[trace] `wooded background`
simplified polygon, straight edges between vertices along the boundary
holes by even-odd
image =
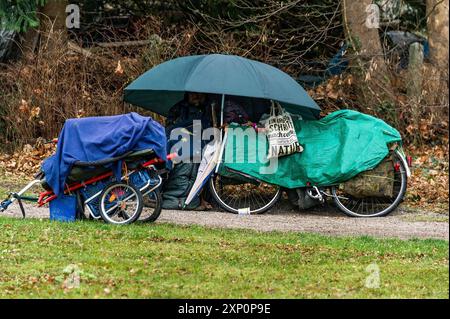
[[[179,56],[208,53],[236,54],[271,64],[282,69],[295,78],[305,75],[312,75],[326,78],[320,85],[309,89],[309,93],[322,106],[324,115],[334,110],[346,108],[354,109],[380,117],[401,131],[408,145],[433,145],[448,144],[448,51],[449,47],[448,20],[448,0],[287,0],[283,1],[265,0],[249,1],[245,0],[137,1],[132,0],[120,1],[93,0],[69,1],[80,8],[80,28],[66,29],[66,12],[67,0],[0,0],[0,29],[13,30],[13,54],[0,65],[0,146],[6,150],[13,150],[42,137],[46,139],[56,137],[66,118],[124,113],[136,109],[122,102],[123,88],[140,74],[159,63]],[[420,46],[407,48],[408,67],[399,67],[401,54],[389,46],[387,32],[395,30],[411,32],[426,39],[429,52],[424,59]],[[340,49],[349,67],[339,75],[326,74],[330,61]],[[370,4],[377,4],[380,9],[379,28],[372,28],[366,24],[369,13],[367,9]],[[163,117],[155,116],[159,121],[164,121]]]

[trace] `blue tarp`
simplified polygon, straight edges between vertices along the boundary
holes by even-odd
[[[166,141],[165,130],[163,126],[149,117],[144,117],[134,112],[128,114],[115,116],[93,117],[77,119],[69,119],[65,123],[59,137],[56,153],[43,162],[42,169],[45,174],[47,183],[51,186],[56,195],[61,194],[64,188],[64,183],[71,170],[73,163],[77,161],[96,161],[119,156],[131,151],[137,151],[147,149],[153,149],[158,156],[162,159],[166,160]],[[120,167],[115,167],[116,176],[120,175]]]

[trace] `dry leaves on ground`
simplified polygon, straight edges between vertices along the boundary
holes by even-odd
[[[406,204],[410,206],[433,211],[448,212],[449,202],[449,150],[447,146],[429,146],[417,148],[412,146],[407,152],[413,157],[412,175],[408,184],[408,190],[406,196]]]
[[[14,152],[13,154],[0,154],[0,164],[1,172],[8,176],[17,177],[23,177],[30,178],[39,171],[42,161],[53,154],[56,149],[56,145],[52,142],[45,141],[45,140],[41,138],[37,140],[34,146],[27,144],[24,146],[22,150]]]

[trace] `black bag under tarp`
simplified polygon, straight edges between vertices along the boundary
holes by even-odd
[[[184,206],[185,201],[195,181],[199,167],[199,163],[180,163],[175,165],[170,173],[168,178],[163,187],[163,203],[162,205],[163,209],[184,209],[191,210],[197,208],[200,204],[200,198],[197,194],[190,204],[185,207]]]

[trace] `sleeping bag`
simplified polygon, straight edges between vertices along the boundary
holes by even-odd
[[[200,199],[199,195],[195,196],[191,203],[185,207],[184,206],[187,197],[195,181],[200,163],[196,163],[182,162],[175,165],[171,171],[168,179],[163,186],[163,203],[162,205],[163,209],[196,209],[200,204]]]

